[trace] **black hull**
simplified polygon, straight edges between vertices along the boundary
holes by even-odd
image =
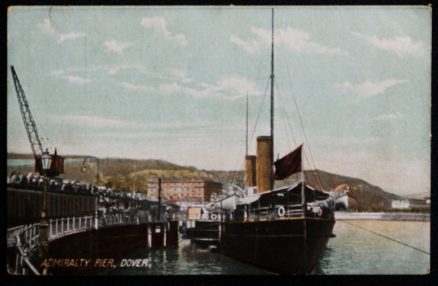
[[[310,274],[316,266],[323,250],[324,250],[332,233],[335,221],[330,219],[312,218],[291,218],[287,219],[283,219],[253,222],[226,222],[222,224],[222,229],[219,250],[224,254],[239,260],[279,274],[292,274],[301,275]]]
[[[211,246],[216,246],[219,244],[219,240],[217,239],[204,238],[200,238],[196,237],[191,239],[191,243],[195,244],[200,247],[203,248],[207,248]]]
[[[185,232],[184,238],[191,238],[191,243],[195,244],[200,247],[206,248],[212,245],[219,245],[219,221],[211,221],[199,220],[195,222],[195,227],[187,229],[186,234]]]

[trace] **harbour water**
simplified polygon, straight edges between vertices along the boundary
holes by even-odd
[[[428,273],[430,268],[430,222],[377,221],[348,221],[338,220],[334,230],[336,237],[330,240],[317,268],[315,274],[359,274],[361,275],[376,274],[414,274],[419,275]]]
[[[323,254],[317,267],[314,271],[314,275],[350,274],[354,275],[383,274],[427,274],[430,268],[430,222],[375,221],[350,221],[338,220],[334,228],[335,238],[330,239],[327,248]],[[149,259],[149,267],[125,268],[118,267],[98,274],[102,275],[234,275],[238,274],[245,275],[266,275],[273,274],[263,270],[237,261],[206,249],[200,248],[191,244],[189,240],[181,240],[178,249],[155,250],[151,251],[144,250],[127,257]]]
[[[8,167],[13,167],[26,166],[33,166],[34,162],[34,160],[28,159],[8,159],[7,162]]]
[[[33,167],[34,163],[35,163],[33,159],[7,159],[7,164],[8,168],[19,167]],[[64,160],[66,161],[65,162],[73,163],[74,162],[81,162],[84,160],[82,159],[75,159],[77,158],[71,159],[72,158],[68,158]]]

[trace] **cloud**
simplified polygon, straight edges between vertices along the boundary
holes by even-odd
[[[346,92],[350,92],[358,95],[359,96],[364,96],[366,97],[371,96],[375,96],[382,93],[387,89],[398,84],[403,84],[409,82],[406,80],[392,79],[388,79],[378,82],[373,82],[368,80],[358,84],[353,84],[347,81],[342,83],[335,83],[335,87],[342,90]]]
[[[275,47],[283,47],[289,51],[301,53],[315,53],[329,56],[345,54],[346,52],[339,48],[326,47],[312,40],[310,34],[305,31],[288,26],[288,27],[275,30]],[[271,43],[271,32],[265,29],[252,27],[251,31],[253,38],[246,40],[236,36],[230,36],[230,42],[231,42],[249,53],[255,53],[262,49],[270,48]]]
[[[239,76],[231,76],[225,77],[213,84],[205,83],[201,83],[197,84],[202,88],[195,88],[186,86],[176,82],[165,84],[161,84],[157,87],[153,87],[144,85],[137,85],[122,81],[121,86],[127,89],[135,90],[152,93],[160,95],[185,94],[186,95],[196,97],[216,97],[226,99],[235,99],[246,96],[247,93],[252,94],[258,94],[262,93],[256,87],[255,83]]]
[[[249,53],[255,54],[259,49],[260,45],[259,44],[255,39],[249,40],[246,41],[240,38],[235,36],[231,36],[229,41],[235,44],[239,47],[243,49],[245,51]]]
[[[50,20],[46,18],[43,21],[43,23],[37,24],[38,28],[44,33],[51,36],[55,36],[56,35],[56,31],[53,27]]]
[[[66,75],[61,77],[63,78],[70,82],[75,84],[82,85],[87,84],[92,82],[93,80],[74,75]]]
[[[176,69],[172,68],[170,69],[166,69],[163,71],[153,71],[147,67],[141,64],[116,64],[114,65],[109,65],[100,67],[105,70],[107,74],[114,75],[121,71],[125,70],[129,70],[131,69],[136,71],[146,76],[147,78],[165,80],[176,80],[184,82],[189,82],[193,80],[187,77],[187,71],[182,69]]]
[[[84,85],[93,82],[93,80],[76,75],[72,74],[68,74],[65,70],[58,69],[50,72],[50,75],[67,80],[68,81],[71,83],[77,84],[80,85]]]
[[[143,125],[137,122],[128,121],[116,119],[101,117],[96,116],[80,115],[68,115],[62,116],[59,120],[65,124],[67,124],[81,127],[96,128],[134,128],[132,129],[139,128],[143,128]]]
[[[128,65],[114,65],[103,68],[105,69],[107,74],[114,75],[121,71],[129,69],[131,67]]]
[[[73,32],[63,33],[63,34],[56,31],[51,22],[48,18],[45,18],[42,23],[38,24],[37,25],[40,31],[56,39],[58,44],[61,44],[65,42],[65,41],[74,40],[79,38],[86,37],[86,34],[81,32]]]
[[[66,73],[65,72],[65,71],[61,69],[55,69],[57,70],[52,70],[50,73],[50,75],[55,76],[61,76]]]
[[[381,138],[369,136],[365,137],[351,136],[345,136],[347,135],[341,136],[326,135],[322,135],[315,138],[315,141],[319,144],[323,146],[327,145],[327,142],[335,142],[339,146],[363,145],[375,144],[381,142]]]
[[[174,78],[183,82],[184,83],[192,82],[194,80],[187,76],[187,70],[183,69],[170,69],[169,71],[170,77],[174,77]]]
[[[71,32],[69,33],[63,34],[59,34],[58,37],[58,43],[63,43],[64,41],[77,39],[83,37],[87,36],[86,35],[85,33]]]
[[[430,48],[422,41],[413,41],[410,37],[404,36],[400,36],[392,38],[379,38],[375,36],[370,36],[364,35],[353,31],[353,35],[354,35],[360,38],[370,45],[383,50],[387,51],[396,55],[401,58],[409,56],[420,57],[426,55]]]
[[[213,85],[207,85],[202,93],[206,95],[212,94],[221,97],[237,98],[246,96],[247,93],[252,94],[260,94],[261,92],[256,88],[255,83],[244,78],[239,76],[230,76],[222,79],[217,82]]]
[[[123,50],[132,45],[130,44],[121,42],[114,40],[104,41],[105,50],[106,52],[115,53],[121,55],[123,54]]]
[[[148,69],[145,67],[139,64],[133,64],[135,65],[127,64],[113,64],[111,65],[87,65],[83,67],[71,67],[65,70],[55,70],[51,72],[52,75],[56,75],[60,73],[71,73],[94,72],[104,72],[111,75],[115,75],[121,71],[129,69],[134,69],[144,74],[151,74],[152,72]]]
[[[395,113],[393,113],[383,114],[373,118],[371,121],[375,121],[386,122],[396,119],[401,118],[401,113],[397,112]]]
[[[141,20],[141,21],[140,25],[144,27],[144,28],[151,29],[158,33],[162,35],[167,39],[175,42],[184,47],[188,45],[188,42],[184,34],[176,34],[176,35],[170,32],[167,27],[167,23],[165,19],[162,17],[146,17]]]
[[[194,81],[192,78],[188,77],[188,73],[186,69],[171,68],[165,69],[162,71],[152,71],[147,67],[139,63],[133,64],[121,64],[88,65],[81,67],[71,67],[64,69],[55,69],[48,72],[52,76],[69,80],[70,82],[83,84],[92,82],[95,80],[82,78],[79,75],[93,73],[98,77],[106,74],[112,76],[117,75],[119,72],[127,70],[132,70],[142,74],[146,78],[163,81],[172,81],[186,84]],[[156,90],[149,87],[145,88],[145,86],[137,85],[127,82],[122,82],[120,85],[125,88],[134,90],[134,89],[147,91]]]
[[[121,86],[126,89],[135,90],[145,92],[156,92],[156,90],[152,87],[151,87],[144,85],[140,85],[132,84],[128,82],[121,82],[120,85]]]

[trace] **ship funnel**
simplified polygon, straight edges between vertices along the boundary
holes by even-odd
[[[252,187],[256,186],[256,156],[252,155],[247,155],[245,158],[245,178],[246,184],[248,187]]]
[[[257,192],[259,193],[267,191],[272,189],[273,175],[272,149],[271,147],[272,141],[270,136],[258,136],[257,139],[257,151],[256,168],[256,172]]]

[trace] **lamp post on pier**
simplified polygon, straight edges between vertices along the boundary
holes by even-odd
[[[81,170],[84,174],[87,170],[87,168],[86,163],[90,164],[86,161],[92,160],[95,160],[96,164],[96,186],[100,185],[99,184],[99,159],[97,157],[93,156],[88,156],[84,158]]]
[[[41,158],[42,168],[44,172],[44,181],[43,198],[41,214],[39,232],[39,239],[41,247],[40,256],[43,257],[47,255],[48,251],[48,233],[47,206],[48,202],[47,195],[47,173],[50,168],[52,161],[52,157],[49,153],[47,149],[43,153]]]
[[[97,157],[93,156],[88,156],[84,158],[81,169],[81,172],[85,173],[87,171],[87,167],[86,165],[87,161],[91,160],[95,160],[96,164],[96,187],[98,187],[99,183],[99,160]],[[94,228],[97,229],[99,224],[98,221],[98,198],[95,202],[94,224]]]
[[[161,219],[161,200],[162,184],[162,179],[160,178],[158,178],[158,221],[162,220]]]

